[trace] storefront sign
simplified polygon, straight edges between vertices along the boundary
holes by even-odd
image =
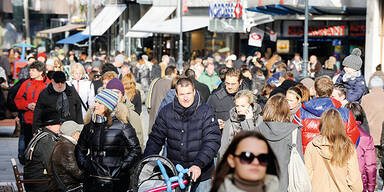
[[[220,0],[214,0],[213,3],[210,4],[209,9],[209,16],[215,18],[241,18],[243,15],[243,7],[242,0],[224,0],[226,1]]]
[[[261,47],[262,45],[262,43],[264,35],[264,31],[261,30],[255,27],[253,29],[252,27],[250,34],[249,33],[249,38],[248,45],[252,46]]]
[[[290,41],[288,40],[277,40],[276,46],[277,50],[277,53],[289,53],[290,47]]]
[[[308,30],[308,35],[311,36],[345,36],[346,34],[346,28],[344,25],[341,25],[337,26],[327,26],[323,27],[319,26],[310,26]],[[304,30],[303,26],[289,26],[288,29],[288,34],[291,35],[297,36],[301,36],[304,34]]]
[[[349,29],[349,36],[351,36],[360,37],[365,36],[366,32],[366,28],[365,24],[363,24],[351,23]]]

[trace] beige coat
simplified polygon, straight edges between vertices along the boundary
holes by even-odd
[[[359,169],[356,151],[354,149],[352,155],[346,164],[342,167],[336,166],[330,163],[331,155],[329,149],[329,143],[327,139],[322,136],[316,136],[307,146],[305,156],[305,164],[312,183],[312,192],[338,192],[337,187],[329,173],[324,162],[323,163],[323,158],[327,159],[329,163],[331,169],[335,177],[336,181],[342,192],[359,192],[363,191],[363,186],[361,176]]]
[[[361,105],[365,111],[369,127],[371,136],[373,137],[374,145],[381,145],[380,140],[380,138],[382,134],[382,124],[384,120],[384,101],[383,103],[384,96],[384,92],[382,88],[373,88],[370,93],[362,97]]]

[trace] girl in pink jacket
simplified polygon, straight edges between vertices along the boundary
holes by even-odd
[[[377,168],[376,155],[372,136],[368,133],[362,129],[360,125],[362,124],[364,117],[363,115],[365,114],[360,104],[355,102],[349,103],[345,107],[351,110],[355,118],[359,128],[360,133],[360,137],[358,146],[356,150],[357,152],[359,167],[361,174],[363,183],[364,191],[373,192],[375,188],[376,182],[376,174]]]

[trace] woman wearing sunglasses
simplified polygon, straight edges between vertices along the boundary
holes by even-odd
[[[278,178],[279,172],[279,168],[276,157],[266,139],[259,133],[255,131],[242,131],[235,136],[225,152],[221,161],[218,166],[214,175],[213,185],[210,192],[279,192],[279,182]]]
[[[260,123],[260,125],[256,127],[256,131],[258,131],[265,137],[275,153],[281,170],[280,175],[280,192],[286,192],[288,187],[289,182],[288,171],[288,166],[290,158],[291,153],[292,141],[292,135],[295,129],[297,133],[296,148],[303,160],[304,160],[302,147],[301,134],[298,125],[291,123],[290,120],[291,115],[290,110],[289,104],[284,95],[278,94],[271,97],[266,104],[264,108],[263,117],[263,122]]]
[[[322,114],[319,129],[321,134],[317,136],[307,145],[305,156],[305,164],[309,175],[311,179],[312,188],[312,192],[328,191],[351,192],[359,192],[363,191],[363,186],[356,153],[355,147],[352,142],[346,134],[343,120],[339,112],[334,109],[330,109]]]

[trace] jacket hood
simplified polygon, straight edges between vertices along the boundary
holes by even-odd
[[[128,122],[128,117],[129,111],[127,107],[124,103],[118,103],[115,109],[114,114],[114,115],[112,114],[116,119],[125,124],[129,123]],[[87,112],[84,118],[84,125],[85,125],[91,122],[92,116],[92,112],[94,111],[94,107],[90,107]]]
[[[261,122],[261,124],[255,129],[258,131],[268,139],[268,140],[273,141],[279,141],[287,137],[288,136],[290,136],[290,133],[299,127],[298,125],[292,123],[284,122]]]
[[[318,98],[310,100],[302,104],[302,109],[316,116],[316,117],[320,117],[322,113],[331,108],[336,109],[340,107],[335,106],[335,101],[330,98],[326,97],[321,97],[323,98]]]
[[[318,136],[316,136],[312,141],[313,146],[314,146],[321,156],[327,159],[331,159],[332,156],[329,150],[330,143],[329,142],[326,138],[320,135]]]

